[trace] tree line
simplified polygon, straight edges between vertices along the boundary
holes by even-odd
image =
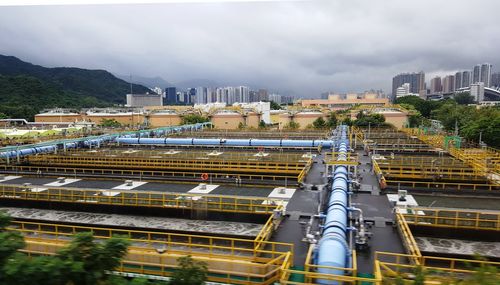
[[[409,118],[409,127],[416,127],[423,126],[428,128],[431,124],[430,119],[438,120],[442,123],[444,130],[449,133],[453,133],[456,127],[459,135],[472,142],[479,142],[479,138],[488,145],[496,148],[500,147],[500,107],[496,106],[481,106],[467,105],[473,102],[473,98],[467,93],[463,93],[452,99],[437,101],[430,101],[424,100],[416,96],[406,96],[397,99],[395,103],[407,108],[413,113]]]

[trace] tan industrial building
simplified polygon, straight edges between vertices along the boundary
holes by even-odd
[[[260,123],[263,119],[263,113],[250,109],[246,109],[231,107],[212,109],[207,113],[199,109],[190,108],[172,109],[151,109],[147,111],[141,110],[129,110],[107,109],[93,110],[80,113],[55,110],[35,115],[35,122],[40,123],[73,122],[92,122],[98,125],[105,119],[114,120],[125,126],[136,126],[147,125],[151,127],[157,127],[181,125],[183,116],[190,114],[198,114],[209,118],[215,128],[233,130],[241,127],[254,128],[258,128]],[[291,122],[297,123],[299,129],[303,129],[310,128],[317,119],[321,117],[326,120],[331,109],[327,108],[321,108],[321,110],[301,110],[300,106],[291,110],[274,110],[269,113],[270,123],[281,129],[287,128]],[[392,124],[398,128],[404,127],[407,122],[408,115],[394,108],[386,107],[369,108],[371,112],[379,113],[385,116],[386,122]],[[353,110],[350,115],[353,120],[359,111]],[[344,100],[351,100],[357,94],[352,94],[350,99]]]
[[[326,108],[334,110],[337,109],[346,109],[353,106],[357,105],[380,106],[385,106],[389,104],[389,98],[382,98],[378,97],[378,94],[372,93],[367,93],[360,95],[354,93],[345,95],[337,94],[330,94],[327,99],[317,99],[301,100],[301,106],[305,108],[317,107],[318,108]]]

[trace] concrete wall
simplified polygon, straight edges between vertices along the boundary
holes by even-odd
[[[99,125],[103,120],[108,119],[113,119],[123,125],[139,125],[144,124],[145,118],[146,117],[142,114],[119,115],[117,114],[108,114],[104,115],[87,115],[86,118],[87,121],[94,122]]]
[[[408,117],[405,113],[399,112],[383,112],[380,114],[384,115],[387,124],[388,123],[389,123],[393,125],[397,128],[399,129],[404,127],[407,123]]]
[[[240,123],[245,124],[245,122],[244,118],[241,114],[237,113],[231,114],[233,113],[223,113],[221,114],[216,114],[211,117],[211,121],[215,128],[222,129],[238,129]]]
[[[82,115],[78,114],[55,114],[51,115],[45,114],[44,115],[38,114],[39,115],[35,115],[35,122],[41,122],[39,123],[48,122],[69,122],[82,121]]]
[[[149,125],[152,127],[161,127],[168,126],[181,125],[182,121],[182,120],[181,116],[177,114],[154,113],[149,116]]]
[[[250,112],[252,113],[248,113],[246,119],[246,126],[249,127],[258,128],[260,121],[260,115],[256,113]]]
[[[286,127],[289,123],[291,120],[290,114],[286,113],[283,113],[278,116],[278,118],[279,128],[282,129]]]
[[[319,112],[306,112],[302,113],[298,113],[293,117],[293,121],[299,124],[299,129],[304,129],[313,124],[313,122],[319,118],[320,117],[324,117],[324,114]]]

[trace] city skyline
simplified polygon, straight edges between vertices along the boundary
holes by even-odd
[[[291,1],[207,3],[132,5],[98,5],[2,7],[0,21],[0,37],[7,39],[0,48],[0,53],[14,56],[46,66],[72,66],[94,69],[105,69],[115,74],[136,74],[147,77],[159,76],[174,84],[186,80],[198,79],[212,80],[223,86],[247,85],[297,97],[314,97],[331,90],[341,93],[383,88],[387,94],[391,94],[391,77],[402,72],[424,70],[429,79],[436,74],[449,74],[480,62],[490,62],[494,67],[500,65],[496,52],[500,46],[500,35],[496,32],[495,13],[500,7],[499,2],[483,0],[479,2],[459,1],[449,6],[447,1],[423,1],[416,3],[384,1],[383,5],[375,1],[359,1],[350,4],[334,1]],[[469,17],[471,9],[482,17]]]

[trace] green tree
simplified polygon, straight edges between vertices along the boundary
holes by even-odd
[[[462,105],[473,104],[474,102],[474,97],[470,95],[470,92],[461,92],[463,93],[456,94],[453,99],[459,104]]]
[[[266,123],[262,120],[259,122],[258,128],[261,129],[266,129],[267,127]]]
[[[326,124],[325,120],[321,117],[318,117],[313,123],[313,127],[316,129],[321,129],[325,128]]]
[[[300,124],[296,122],[292,121],[290,121],[286,126],[285,124],[285,129],[290,129],[295,130],[300,128]]]
[[[200,262],[193,260],[191,256],[184,256],[186,257],[181,257],[177,260],[179,268],[173,273],[172,278],[170,282],[171,285],[199,285],[203,284],[207,278],[208,271],[207,266],[204,262]]]
[[[76,270],[71,272],[72,278],[77,284],[86,285],[96,284],[100,281],[106,280],[108,276],[106,272],[115,269],[120,263],[121,259],[125,256],[129,243],[127,240],[119,238],[111,238],[102,243],[96,243],[90,232],[76,234],[68,247],[60,251],[57,257],[64,261],[70,261],[71,263],[79,265]]]
[[[338,122],[338,120],[336,114],[333,112],[331,112],[328,116],[328,118],[326,122],[326,126],[329,128],[335,128],[337,126]]]
[[[209,118],[198,114],[188,114],[182,117],[182,124],[192,124],[208,122],[209,120]]]
[[[272,101],[268,101],[270,102],[270,106],[271,110],[281,110],[281,106],[276,102],[271,100]]]
[[[19,233],[5,230],[8,225],[9,225],[11,220],[9,216],[2,211],[0,211],[0,269],[5,265],[6,261],[20,249],[24,247],[25,245],[23,238]],[[1,282],[1,276],[0,279]]]
[[[8,117],[6,114],[2,113],[0,113],[0,119],[7,119]]]
[[[342,124],[349,126],[352,126],[353,124],[353,122],[350,117],[346,117],[342,120]]]
[[[118,128],[122,126],[116,119],[102,119],[99,125],[101,127],[114,128]]]
[[[385,121],[385,117],[381,114],[373,113],[375,114],[370,114],[368,115],[362,112],[358,113],[357,118],[353,123],[354,125],[359,126],[367,126],[369,125],[374,126],[378,126],[383,125]]]
[[[421,98],[417,96],[402,96],[404,97],[397,98],[395,102],[397,104],[404,105],[402,106],[407,106],[411,105],[416,110],[424,117],[429,118],[431,114],[432,111],[437,109],[449,100],[437,101],[428,101]]]

